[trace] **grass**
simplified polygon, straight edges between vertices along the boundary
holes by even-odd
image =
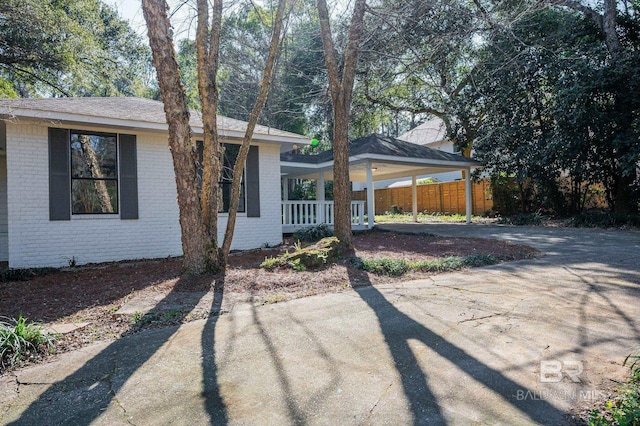
[[[352,264],[361,269],[378,275],[393,276],[401,276],[410,271],[431,272],[442,272],[459,270],[465,267],[474,267],[494,264],[499,262],[501,259],[492,255],[473,255],[464,257],[458,256],[453,256],[426,261],[412,262],[402,259],[384,258],[386,257],[368,259],[356,257],[352,258]]]
[[[441,222],[458,223],[466,221],[466,215],[460,214],[439,214],[419,213],[417,216],[418,222]],[[410,213],[401,213],[395,214],[390,213],[382,215],[375,215],[375,222],[380,223],[404,223],[413,222],[413,215]],[[472,216],[472,220],[477,220],[481,219],[481,216]]]
[[[54,337],[46,333],[41,325],[37,323],[30,322],[20,314],[18,319],[8,319],[5,321],[0,321],[0,370],[8,369],[19,364],[25,359],[39,355],[48,353],[54,351]]]

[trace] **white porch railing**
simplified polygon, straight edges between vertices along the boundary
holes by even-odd
[[[289,201],[282,201],[282,220],[283,232],[287,233],[295,231],[302,228],[322,224],[333,226],[334,222],[334,205],[333,201]],[[352,229],[357,230],[366,229],[364,218],[365,212],[364,205],[365,201],[351,201],[351,217]]]

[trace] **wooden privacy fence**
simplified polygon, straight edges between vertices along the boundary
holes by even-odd
[[[417,185],[417,212],[455,214],[465,214],[465,181],[454,181],[421,185]],[[375,214],[380,215],[392,211],[392,206],[396,206],[406,213],[412,212],[412,187],[403,187],[375,189]],[[472,214],[481,215],[491,210],[493,203],[489,180],[484,179],[478,182],[472,182]],[[366,190],[352,192],[352,200],[366,200]]]

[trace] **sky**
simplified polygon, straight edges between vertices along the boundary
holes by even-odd
[[[121,17],[128,20],[133,30],[144,38],[145,42],[147,41],[146,32],[146,26],[143,15],[141,5],[141,0],[102,0],[103,2],[116,8]],[[188,37],[191,31],[195,31],[195,28],[190,19],[191,11],[184,1],[170,1],[169,2],[173,15],[171,20],[174,27],[174,35],[179,39]],[[175,12],[174,7],[178,4],[183,6]]]

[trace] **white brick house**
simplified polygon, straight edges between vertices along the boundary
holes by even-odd
[[[163,107],[161,102],[137,98],[0,99],[0,261],[7,261],[10,267],[17,268],[66,265],[72,262],[80,264],[129,259],[154,258],[181,255],[181,243],[175,180]],[[280,153],[309,142],[304,136],[257,125],[246,169],[243,199],[243,212],[239,213],[232,248],[245,249],[280,243],[282,239],[280,180]],[[241,140],[247,123],[220,117],[219,124],[222,140],[231,152]],[[202,135],[201,118],[192,112],[192,126],[195,141]],[[220,213],[220,234],[226,226],[226,213]]]

